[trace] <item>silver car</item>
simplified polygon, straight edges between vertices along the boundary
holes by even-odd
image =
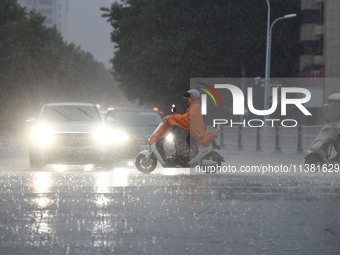
[[[124,141],[122,140],[119,146],[114,148],[114,154],[117,158],[122,159],[128,158],[131,159],[135,158],[140,151],[147,145],[148,140],[150,136],[158,126],[162,119],[160,115],[157,111],[146,109],[115,109],[107,112],[106,117],[108,124],[118,132],[125,137]]]
[[[114,139],[110,130],[106,125],[102,116],[96,105],[88,103],[50,103],[43,106],[38,118],[34,123],[30,136],[29,157],[31,169],[37,170],[41,169],[47,164],[95,164],[106,167],[110,167],[112,163],[111,152],[112,139]]]

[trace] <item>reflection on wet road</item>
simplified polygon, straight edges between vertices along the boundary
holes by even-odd
[[[340,250],[338,239],[340,235],[339,205],[340,199],[340,179],[338,175],[286,176],[189,174],[189,169],[157,169],[153,175],[140,175],[135,169],[122,167],[106,171],[84,171],[84,169],[48,169],[42,172],[18,171],[2,172],[0,176],[0,254],[110,254],[114,253],[133,254],[139,253],[156,254],[205,254],[211,251],[218,253],[255,254],[265,252],[272,254],[299,254],[303,253],[310,254],[338,254]]]
[[[149,178],[137,173],[134,169],[118,168],[108,171],[89,171],[86,167],[83,169],[56,165],[46,167],[47,171],[37,172],[5,171],[0,176],[0,199],[1,203],[0,226],[0,254],[20,254],[26,251],[31,255],[40,250],[42,254],[59,252],[67,254],[73,254],[79,251],[102,254],[103,249],[112,252],[117,245],[124,243],[121,234],[133,232],[135,227],[128,223],[128,218],[131,213],[126,208],[129,204],[140,200],[140,194],[125,189],[125,187],[142,185],[148,182],[148,186],[155,184]],[[177,170],[173,169],[174,175]]]
[[[77,254],[256,254],[340,254],[340,173],[242,174],[195,174],[188,169],[164,169],[159,167],[150,175],[142,175],[133,167],[120,166],[109,170],[95,169],[93,165],[75,166],[50,165],[40,172],[29,172],[27,153],[12,143],[6,143],[0,149],[0,254]],[[227,163],[237,165],[273,164],[301,164],[302,155],[298,155],[294,152],[278,153],[233,152],[229,150],[224,153]]]

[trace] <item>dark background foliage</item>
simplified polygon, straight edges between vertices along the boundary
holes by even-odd
[[[48,28],[43,25],[44,17],[34,12],[28,13],[13,0],[0,0],[0,98],[1,102],[0,113],[1,122],[0,127],[2,131],[22,126],[26,118],[37,114],[43,103],[57,101],[83,101],[97,103],[109,103],[117,99],[115,94],[117,90],[114,86],[114,82],[111,72],[105,68],[103,64],[96,62],[91,54],[83,51],[77,45],[65,43],[56,28]]]
[[[235,77],[264,77],[265,67],[266,36],[267,20],[267,5],[265,0],[128,0],[121,3],[114,3],[110,9],[102,8],[104,15],[113,26],[112,41],[117,45],[115,55],[112,60],[115,78],[120,82],[120,86],[130,99],[138,99],[141,103],[152,102],[166,107],[175,102],[180,103],[179,99],[188,88],[190,78],[208,77],[212,78]],[[273,31],[271,77],[294,77],[298,70],[298,51],[299,19],[293,19],[278,22]],[[299,9],[298,1],[275,0],[271,2],[272,20],[289,13],[298,13]]]
[[[114,77],[128,98],[145,105],[156,105],[166,110],[174,103],[185,106],[182,95],[189,87],[190,78],[207,77],[213,78],[234,77],[264,77],[266,40],[267,5],[266,0],[128,0],[121,3],[115,3],[109,8],[103,8],[103,16],[113,25],[112,41],[117,46],[112,59]],[[90,53],[82,51],[78,46],[64,42],[57,30],[43,26],[43,17],[34,12],[28,13],[13,0],[0,0],[0,99],[2,103],[0,110],[1,124],[1,131],[21,124],[26,117],[36,114],[43,103],[54,101],[85,101],[114,104],[120,101],[121,95],[117,90],[112,74],[100,63],[95,61]],[[298,70],[298,50],[299,18],[277,22],[273,31],[272,46],[271,77],[294,77]],[[272,20],[288,13],[299,12],[298,0],[271,0]],[[262,101],[260,90],[256,99]]]

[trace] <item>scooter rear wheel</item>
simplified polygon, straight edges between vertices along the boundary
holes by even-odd
[[[208,153],[209,159],[210,159],[214,161],[215,161],[217,166],[221,166],[223,161],[224,161],[222,156],[218,153],[216,151],[212,151],[209,155]]]
[[[312,166],[314,167],[322,165],[323,162],[321,158],[317,155],[313,153],[309,154],[305,157],[305,158],[304,162],[305,166],[311,167]]]
[[[157,164],[157,160],[154,155],[149,156],[151,157],[145,157],[147,156],[141,153],[137,156],[137,157],[135,161],[135,165],[138,171],[142,172],[140,173],[148,174],[150,173],[156,168]]]

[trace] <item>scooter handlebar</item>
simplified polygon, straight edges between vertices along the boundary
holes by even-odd
[[[168,119],[169,115],[165,116],[162,120],[163,123]]]

